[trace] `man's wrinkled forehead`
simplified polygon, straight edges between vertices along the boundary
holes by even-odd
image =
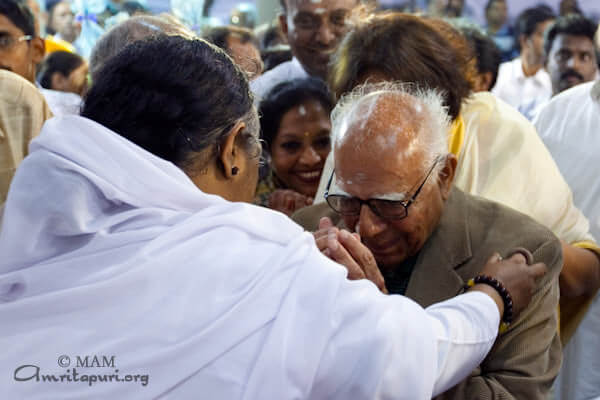
[[[411,153],[411,142],[423,121],[424,106],[415,98],[408,94],[377,92],[361,97],[352,107],[348,108],[342,117],[334,128],[335,139],[335,147],[340,148],[350,139],[354,145],[364,145],[368,148],[374,148],[381,151],[399,150],[397,146],[399,137],[408,146],[400,150]]]

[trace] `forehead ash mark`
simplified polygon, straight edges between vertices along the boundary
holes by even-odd
[[[302,116],[305,116],[307,113],[305,108],[304,105],[300,105],[298,109],[298,113]]]

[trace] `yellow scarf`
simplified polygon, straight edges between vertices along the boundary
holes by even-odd
[[[451,126],[448,139],[449,151],[453,154],[458,158],[464,142],[465,132],[465,124],[463,118],[459,115],[453,122]]]

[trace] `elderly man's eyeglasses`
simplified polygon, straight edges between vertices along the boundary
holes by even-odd
[[[335,170],[332,174],[328,182],[325,193],[325,198],[330,207],[336,212],[344,216],[351,216],[355,217],[359,216],[363,204],[366,204],[374,214],[381,218],[399,220],[407,217],[410,205],[415,201],[441,157],[437,157],[425,177],[412,196],[407,200],[402,200],[398,201],[373,198],[372,199],[364,200],[355,197],[351,197],[344,195],[328,194]]]
[[[16,37],[6,34],[0,34],[0,50],[8,50],[17,44],[17,43],[25,41],[29,41],[33,39],[33,36],[29,35],[25,35],[20,37]]]

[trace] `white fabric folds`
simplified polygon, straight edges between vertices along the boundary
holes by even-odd
[[[499,318],[494,302],[482,293],[470,293],[424,309],[402,296],[384,296],[368,281],[348,282],[345,269],[320,254],[311,236],[281,214],[247,204],[234,203],[200,192],[179,168],[154,156],[102,126],[79,116],[66,116],[49,120],[20,166],[10,188],[0,235],[0,322],[0,386],[5,399],[205,398],[209,399],[428,399],[458,382],[480,363],[495,339]]]

